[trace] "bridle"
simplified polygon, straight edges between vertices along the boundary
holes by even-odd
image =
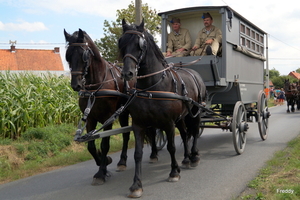
[[[141,52],[138,58],[137,58],[131,54],[128,54],[124,55],[123,60],[124,63],[125,58],[129,57],[130,58],[136,62],[136,69],[137,71],[140,67],[140,63],[144,56],[147,48],[147,42],[146,42],[144,34],[138,31],[130,30],[127,31],[123,33],[126,34],[134,34],[139,36],[139,46],[141,50]]]
[[[82,75],[82,84],[85,85],[86,81],[85,77],[88,73],[89,66],[91,65],[90,55],[94,56],[94,54],[93,52],[88,45],[88,43],[71,43],[73,44],[69,44],[69,46],[80,47],[83,49],[82,60],[85,64],[84,69],[83,71],[72,71],[71,69],[71,75]]]

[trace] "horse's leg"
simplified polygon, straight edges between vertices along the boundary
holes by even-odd
[[[97,151],[97,149],[95,145],[95,141],[93,140],[88,142],[87,148],[89,152],[93,157],[98,167],[99,165],[100,167],[100,158],[101,152]],[[97,122],[98,121],[90,119],[88,120],[87,121],[86,130],[88,133],[96,128]]]
[[[187,128],[187,133],[193,137],[193,141],[192,145],[190,158],[191,162],[191,167],[195,167],[199,165],[200,159],[197,146],[197,142],[199,130],[200,120],[200,115],[199,115],[194,118],[193,118],[188,115],[185,120]],[[195,108],[197,113],[198,108],[194,107],[194,110]]]
[[[148,128],[146,130],[147,137],[150,139],[151,148],[151,151],[149,163],[156,163],[158,160],[158,152],[156,144],[156,129],[152,127]]]
[[[123,138],[123,144],[122,151],[120,157],[120,159],[117,165],[117,169],[116,171],[118,172],[126,170],[127,165],[126,164],[127,160],[127,156],[128,144],[130,137],[130,132],[127,132],[122,134]],[[129,112],[125,112],[120,115],[119,120],[121,127],[128,126],[128,124]]]
[[[109,165],[112,161],[112,159],[108,156],[107,155],[109,151],[110,147],[110,137],[103,137],[101,143],[101,148],[100,163],[98,172],[94,175],[94,177],[92,185],[100,185],[104,184],[105,181],[108,176],[107,169],[107,165]],[[112,125],[109,125],[108,127],[103,130],[108,130],[112,129]]]
[[[169,175],[168,181],[171,182],[175,182],[179,181],[180,177],[180,169],[176,160],[175,156],[176,148],[174,139],[175,133],[175,126],[172,124],[171,123],[168,127],[169,130],[165,130],[167,137],[168,142],[167,147],[168,150],[171,158],[171,171]]]
[[[144,130],[139,127],[133,125],[133,129],[135,140],[135,150],[134,154],[135,166],[135,173],[132,186],[129,188],[130,192],[130,193],[128,196],[128,197],[135,198],[141,197],[143,192],[142,184],[141,180],[141,176],[142,170],[141,172],[142,166],[142,161],[143,153],[144,131],[143,133]]]
[[[191,167],[190,166],[190,161],[189,156],[190,158],[190,153],[188,145],[188,137],[185,124],[183,120],[181,120],[176,123],[176,127],[177,127],[180,133],[181,138],[184,146],[184,158],[182,162],[182,167],[187,168]]]
[[[293,112],[295,112],[295,104],[296,102],[293,96],[293,99],[290,101],[292,101],[291,110]]]
[[[97,166],[99,166],[99,171],[94,175],[92,185],[98,185],[99,183],[103,183],[103,181],[102,180],[98,181],[99,177],[101,177],[100,173],[99,174],[102,159],[101,159],[103,156],[102,152],[98,149],[98,151],[95,144],[95,140],[93,140],[88,142],[87,148],[90,154],[91,154],[95,161]],[[88,119],[87,122],[87,132],[89,132],[95,129],[97,124],[97,121],[92,119]],[[108,160],[107,165],[111,163],[112,161],[110,157],[108,157],[104,160]],[[101,179],[103,178],[99,178]]]
[[[290,99],[287,99],[287,113],[289,113],[290,112],[289,107],[290,103]]]

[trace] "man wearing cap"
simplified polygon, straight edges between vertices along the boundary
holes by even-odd
[[[211,55],[215,55],[218,53],[219,47],[222,41],[222,34],[221,30],[213,25],[212,26],[213,20],[213,19],[209,12],[203,14],[202,18],[203,18],[204,25],[205,27],[198,33],[197,38],[195,44],[192,48],[191,55],[194,56]]]
[[[167,52],[165,53],[164,54],[165,57],[172,57],[170,56],[177,57],[181,57],[189,55],[189,51],[192,45],[191,38],[189,31],[186,29],[181,27],[180,19],[178,18],[173,18],[171,22],[173,31],[169,34],[168,35]]]

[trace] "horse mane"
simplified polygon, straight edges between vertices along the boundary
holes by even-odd
[[[125,24],[127,25],[123,25],[123,34],[120,39],[119,40],[120,57],[123,58],[124,54],[124,49],[128,44],[132,43],[136,35],[132,34],[124,34],[127,31],[131,30],[140,32],[143,34],[144,34],[146,42],[147,42],[147,50],[151,49],[154,53],[158,60],[162,62],[164,66],[167,63],[160,49],[157,44],[156,44],[153,36],[145,29],[144,29],[143,25],[138,26],[136,25],[131,25]]]
[[[146,30],[144,32],[145,38],[147,42],[148,48],[152,49],[154,52],[154,53],[158,59],[164,63],[166,63],[165,57],[163,55],[160,49],[157,44],[156,44],[153,36]]]

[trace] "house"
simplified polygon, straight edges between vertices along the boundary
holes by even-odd
[[[53,73],[59,75],[65,74],[64,67],[61,58],[60,54],[59,47],[55,47],[53,50],[35,49],[17,49],[13,43],[9,49],[0,49],[0,72],[9,70],[11,72],[20,72],[29,71],[38,74],[48,72]]]
[[[300,74],[294,71],[291,72],[287,75],[297,79],[298,80],[300,80]]]
[[[269,82],[269,87],[272,88],[274,87],[274,85],[272,81],[270,79]]]

